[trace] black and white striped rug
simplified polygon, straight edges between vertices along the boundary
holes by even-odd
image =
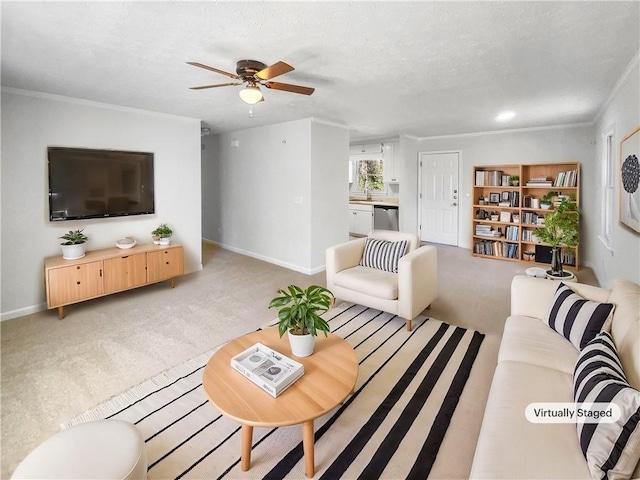
[[[359,359],[359,375],[354,394],[342,405],[315,421],[315,478],[330,479],[344,478],[427,479],[483,339],[483,334],[420,316],[413,321],[413,330],[407,333],[404,320],[389,314],[357,305],[344,304],[324,314],[334,333],[341,336],[353,346]],[[245,473],[240,470],[240,425],[220,415],[208,401],[201,385],[203,369],[214,350],[169,370],[69,421],[65,427],[96,419],[117,418],[131,422],[139,428],[146,442],[149,465],[148,479],[203,479],[304,478],[301,425],[276,428],[254,428],[251,469]]]

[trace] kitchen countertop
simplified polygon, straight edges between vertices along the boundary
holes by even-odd
[[[364,205],[383,206],[389,206],[398,207],[398,201],[394,199],[385,199],[387,198],[379,199],[373,199],[369,200],[361,199],[356,199],[350,198],[349,201],[350,204],[360,204]]]

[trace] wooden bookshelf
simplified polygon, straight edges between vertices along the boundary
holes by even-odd
[[[525,262],[538,266],[545,266],[550,264],[549,246],[536,240],[535,232],[540,226],[540,219],[553,210],[553,204],[549,210],[538,207],[533,200],[540,201],[547,192],[556,192],[560,195],[575,196],[575,201],[579,208],[580,163],[574,162],[565,163],[489,165],[473,167],[472,255],[506,261]],[[579,265],[578,257],[579,245],[570,252],[564,252],[563,265],[570,270],[577,270]],[[519,185],[515,186],[508,183],[511,176],[519,176]]]

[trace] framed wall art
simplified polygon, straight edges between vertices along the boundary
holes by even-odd
[[[621,140],[620,153],[620,167],[619,171],[620,185],[620,197],[619,220],[620,222],[636,232],[640,233],[640,162],[638,158],[640,155],[640,126]]]

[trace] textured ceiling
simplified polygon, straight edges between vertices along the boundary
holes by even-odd
[[[216,132],[312,117],[349,126],[352,140],[406,134],[418,137],[587,122],[593,120],[640,47],[640,2],[109,2],[2,2],[1,85],[196,118]],[[230,81],[226,77],[185,64],[194,60],[233,73],[237,60],[248,58],[270,64],[283,60],[297,69],[275,80],[314,87],[317,91],[310,97],[263,88],[265,101],[251,108],[238,98],[238,86],[195,91],[187,87]],[[497,123],[493,117],[506,108],[517,114],[510,123]]]

